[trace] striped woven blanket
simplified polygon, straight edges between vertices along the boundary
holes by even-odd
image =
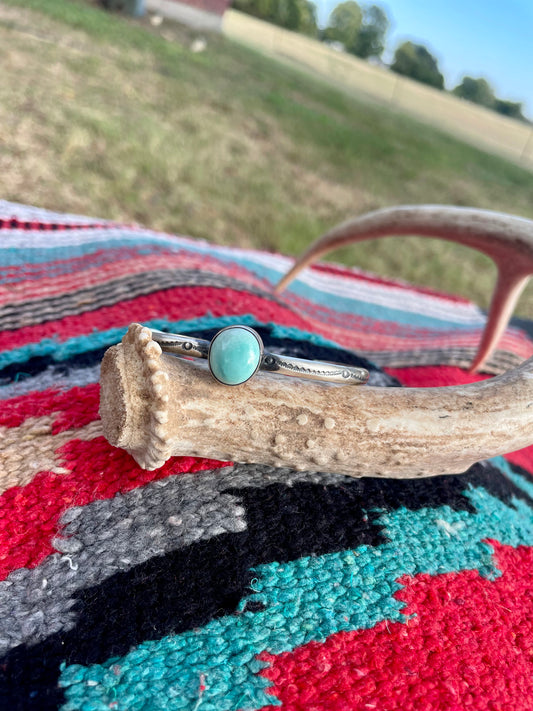
[[[256,328],[270,351],[369,367],[374,386],[461,384],[477,378],[462,370],[472,359],[486,317],[473,303],[348,269],[324,264],[311,268],[279,298],[270,289],[292,262],[281,255],[232,248],[73,215],[58,214],[0,201],[0,709],[27,711],[257,711],[261,709],[423,711],[475,709],[529,711],[533,704],[533,449],[476,464],[467,472],[421,480],[355,479],[320,471],[306,472],[177,456],[155,471],[142,471],[128,454],[107,444],[99,420],[99,364],[106,348],[118,342],[131,322],[208,339],[223,326],[240,323]],[[508,328],[487,368],[495,374],[533,355],[533,342],[518,328]]]

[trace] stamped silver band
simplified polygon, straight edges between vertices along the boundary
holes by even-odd
[[[226,385],[236,385],[245,382],[258,370],[294,377],[350,385],[360,385],[368,382],[369,372],[364,368],[320,361],[316,361],[281,355],[265,351],[260,336],[251,328],[244,326],[230,326],[218,332],[212,341],[198,339],[190,336],[167,333],[151,329],[153,340],[159,344],[164,352],[182,356],[207,359],[211,372],[216,379]],[[258,344],[257,348],[257,364],[250,367],[250,371],[240,378],[236,376],[231,382],[219,375],[211,351],[211,346],[220,335],[229,331],[253,334]]]
[[[209,350],[210,342],[208,341],[178,334],[166,333],[158,330],[150,329],[152,333],[152,339],[158,343],[163,351],[177,355],[187,356],[199,358],[207,359]]]

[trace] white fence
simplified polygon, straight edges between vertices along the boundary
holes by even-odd
[[[223,22],[223,32],[230,38],[277,58],[300,66],[330,81],[344,90],[367,94],[371,98],[410,114],[417,118],[453,134],[479,147],[507,157],[526,167],[533,168],[533,127],[484,108],[394,73],[385,68],[372,65],[356,57],[335,50],[322,43],[297,33],[291,32],[233,10],[227,10]]]

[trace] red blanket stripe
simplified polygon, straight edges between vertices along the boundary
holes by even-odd
[[[384,368],[386,372],[395,377],[405,386],[410,387],[431,387],[457,385],[462,385],[476,382],[487,379],[492,376],[486,374],[474,373],[469,373],[457,367],[449,366],[421,366],[417,367],[393,368]]]
[[[194,270],[213,273],[241,280],[249,285],[253,285],[266,289],[270,288],[269,283],[252,275],[247,269],[234,264],[226,264],[212,257],[186,253],[168,254],[159,252],[147,255],[140,255],[134,250],[116,250],[116,255],[99,252],[75,259],[63,260],[70,270],[67,274],[50,275],[50,269],[46,269],[46,265],[30,265],[36,269],[24,268],[25,280],[5,287],[0,287],[0,303],[19,303],[34,298],[44,298],[48,296],[60,295],[86,287],[106,284],[112,279],[159,270]],[[104,254],[109,259],[115,257],[113,261],[101,263],[99,257]],[[13,268],[13,275],[20,275],[20,269]]]
[[[113,328],[124,327],[135,321],[142,322],[152,319],[184,320],[197,318],[208,314],[215,317],[244,314],[251,312],[260,320],[264,322],[275,321],[283,316],[283,322],[304,329],[308,326],[305,321],[290,311],[258,296],[231,289],[219,289],[211,287],[178,287],[139,297],[78,315],[69,316],[43,324],[24,327],[16,331],[4,333],[2,347],[5,350],[18,347],[54,336],[60,341],[90,333],[96,329],[102,331]]]
[[[129,454],[123,450],[112,447],[102,436],[90,441],[72,440],[57,450],[62,465],[70,470],[69,474],[59,475],[48,472],[39,473],[27,486],[10,488],[0,496],[0,579],[4,579],[12,570],[22,567],[34,568],[47,556],[54,552],[52,542],[59,530],[59,518],[69,507],[85,505],[95,500],[112,498],[119,492],[125,492],[171,475],[218,468],[229,464],[214,460],[185,457],[173,457],[162,467],[154,471],[147,471],[140,468]]]
[[[533,472],[533,445],[525,448],[505,455],[505,457],[508,461],[525,469],[529,472]]]
[[[165,318],[172,321],[192,319],[207,315],[217,317],[252,313],[260,323],[275,323],[298,328],[305,331],[315,331],[325,337],[350,348],[365,350],[407,350],[413,348],[436,348],[443,342],[449,347],[476,347],[480,335],[470,332],[446,332],[442,340],[433,333],[424,333],[423,337],[410,339],[405,336],[405,331],[410,332],[413,328],[387,323],[383,325],[388,335],[380,335],[377,323],[365,318],[354,317],[351,331],[344,326],[327,325],[313,318],[304,318],[290,309],[257,295],[228,288],[198,287],[175,287],[174,288],[124,301],[114,305],[33,326],[24,327],[16,331],[4,333],[2,346],[5,351],[52,337],[62,341],[71,337],[85,335],[96,329],[101,331],[117,327],[127,327],[131,322]],[[506,333],[499,345],[505,349],[507,343],[511,351],[528,350],[526,357],[533,348],[530,342],[524,338],[522,344],[517,344],[515,337]],[[370,323],[375,327],[369,332]]]
[[[98,418],[99,398],[100,387],[98,382],[81,387],[75,387],[66,391],[54,389],[26,394],[3,402],[3,406],[0,410],[0,425],[11,427],[19,427],[28,417],[56,416],[52,426],[52,435],[57,433],[81,427]]]
[[[495,580],[483,579],[476,570],[434,576],[422,574],[412,578],[405,576],[399,582],[406,587],[394,595],[406,603],[403,613],[411,617],[405,622],[381,622],[372,629],[334,634],[322,643],[313,642],[281,655],[263,654],[259,657],[270,665],[260,673],[273,682],[270,692],[281,702],[284,711],[308,711],[313,708],[331,711],[365,711],[369,709],[415,711],[512,709],[516,711],[530,711],[533,694],[533,679],[530,667],[533,647],[533,548],[524,546],[514,549],[490,540],[495,549],[496,563],[503,575]],[[278,705],[263,707],[263,711],[277,711]]]
[[[119,491],[126,491],[172,474],[218,468],[226,464],[213,460],[185,457],[173,458],[155,472],[143,471],[125,451],[111,447],[102,436],[88,442],[72,439],[56,451],[58,461],[71,473],[63,475],[46,472],[39,472],[29,484],[10,488],[0,496],[0,577],[4,577],[12,570],[19,567],[33,567],[53,551],[52,540],[57,533],[58,520],[64,511],[71,506],[87,504],[96,499],[111,498]],[[82,427],[98,418],[100,384],[91,384],[83,387],[75,387],[67,391],[53,390],[28,394],[6,401],[0,411],[0,426],[19,427],[27,418],[55,416],[52,428],[52,435]]]

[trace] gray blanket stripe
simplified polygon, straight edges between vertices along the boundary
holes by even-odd
[[[42,372],[35,376],[31,377],[24,377],[23,369],[25,365],[21,364],[21,379],[15,382],[0,387],[0,400],[6,400],[30,393],[43,391],[50,388],[66,390],[79,386],[83,386],[98,382],[100,375],[100,365],[84,368],[79,368],[71,369],[68,374],[62,374],[63,366],[59,365],[51,365]]]
[[[270,292],[251,286],[231,277],[221,274],[180,269],[178,270],[159,270],[130,275],[53,296],[30,299],[26,301],[8,304],[0,308],[0,329],[5,330],[12,330],[91,311],[140,296],[176,287],[193,286],[209,286],[217,288],[231,288],[256,294],[279,303],[283,303]],[[80,273],[80,280],[84,277]]]
[[[449,348],[391,351],[362,351],[361,354],[381,368],[388,367],[439,366],[447,365],[463,368],[467,367],[471,364],[477,349],[473,347],[451,347]],[[523,360],[518,356],[505,350],[496,350],[487,362],[485,367],[488,372],[500,373],[518,366]]]
[[[301,480],[319,483],[339,482],[339,475],[300,472],[248,465],[240,465],[234,468],[172,476],[107,500],[97,500],[83,507],[75,507],[66,511],[61,520],[61,534],[52,542],[58,552],[48,557],[36,568],[15,570],[0,585],[0,653],[23,643],[35,643],[58,631],[71,629],[76,623],[74,594],[77,590],[96,585],[119,571],[125,571],[151,558],[227,532],[238,532],[246,529],[245,511],[238,497],[223,492],[229,488],[258,487],[277,482],[291,483]]]

